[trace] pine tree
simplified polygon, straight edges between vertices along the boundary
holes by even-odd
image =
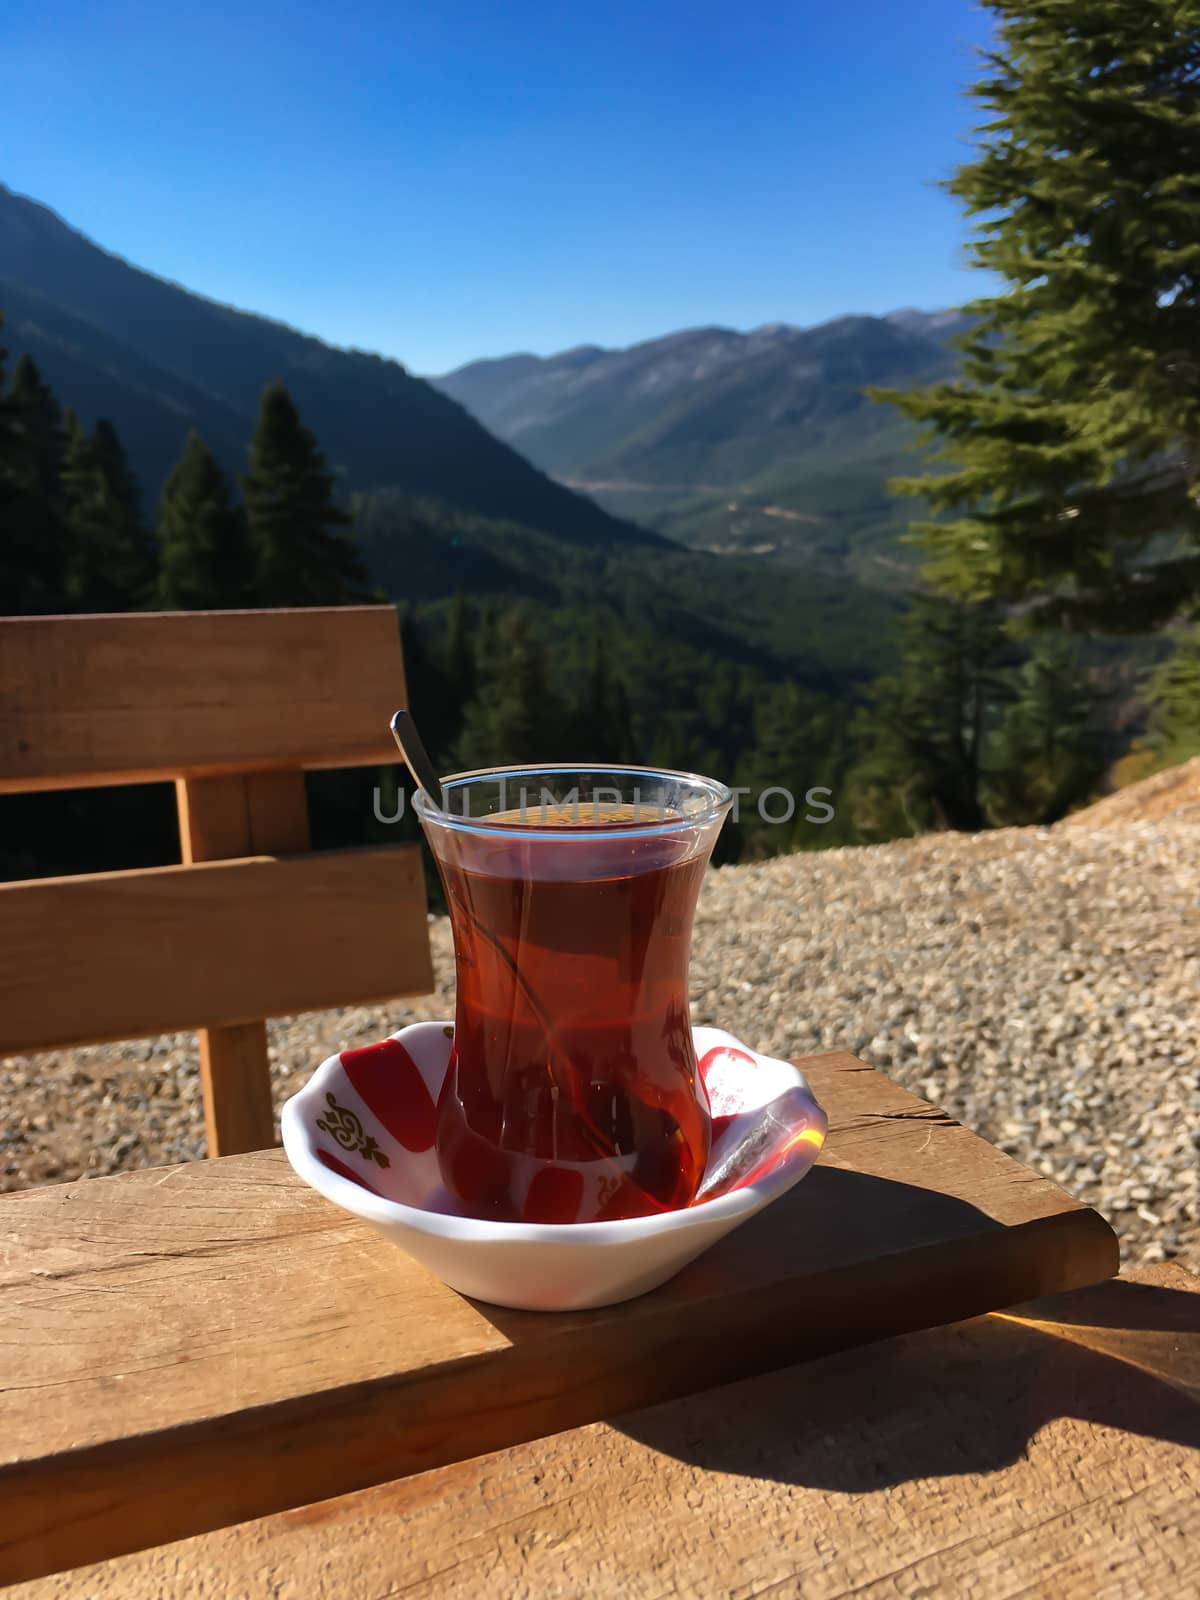
[[[808,813],[807,790],[818,785],[836,792],[841,764],[840,738],[827,704],[791,682],[773,686],[756,707],[753,745],[738,767],[738,783],[751,791],[740,806],[740,828],[754,855],[775,855],[800,847],[816,847],[837,841],[838,831],[805,822]]]
[[[1070,641],[1051,636],[1038,641],[1017,674],[1014,696],[996,733],[989,785],[988,816],[999,824],[1051,824],[1090,796],[1109,761],[1108,742],[1099,723],[1100,698]]]
[[[495,671],[500,642],[499,630],[494,608],[489,602],[482,607],[475,643],[474,655],[476,667],[476,687]]]
[[[613,736],[613,760],[617,762],[634,762],[638,761],[631,703],[624,677],[614,675],[611,692],[611,724]]]
[[[262,394],[256,431],[249,450],[249,469],[243,479],[243,491],[256,575],[256,602],[264,607],[341,605],[362,597],[366,578],[354,546],[346,531],[352,520],[335,502],[333,476],[312,432],[304,427],[284,383],[275,380]]]
[[[446,654],[446,672],[449,692],[458,705],[464,707],[474,694],[477,680],[477,666],[474,647],[472,642],[470,615],[463,592],[460,588],[456,594],[450,622]]]
[[[182,455],[167,478],[158,513],[159,569],[156,603],[161,609],[231,609],[246,604],[252,591],[253,575],[244,516],[232,504],[226,478],[199,433],[190,431]]]
[[[458,769],[565,759],[563,753],[569,719],[560,697],[549,688],[547,649],[533,636],[525,613],[518,606],[505,616],[496,634],[495,647],[487,657],[481,656],[481,688],[468,707],[453,759]]]
[[[24,467],[24,454],[11,400],[4,391],[4,369],[9,351],[0,345],[0,613],[19,614],[28,609],[29,553],[18,509],[21,491],[20,482]]]
[[[618,763],[631,760],[633,756],[628,695],[622,680],[614,674],[610,666],[607,645],[602,633],[594,637],[591,665],[573,720],[572,741],[576,758],[601,763]]]
[[[500,660],[500,632],[491,604],[484,604],[474,638],[475,681],[472,695],[465,703],[457,706],[457,733],[445,748],[448,765],[462,770],[496,764],[503,759],[490,752],[488,723],[498,716],[498,704],[504,696],[503,665]]]
[[[456,594],[444,646],[438,653],[437,687],[432,699],[436,700],[436,711],[443,752],[452,749],[462,732],[467,709],[475,695],[479,676],[477,657],[477,637],[463,592],[459,590]]]
[[[949,469],[897,484],[946,518],[919,523],[916,530],[931,556],[928,575],[961,595],[1024,597],[1037,621],[1066,620],[1139,631],[1200,610],[1200,12],[1186,0],[988,0],[999,30],[972,95],[986,111],[973,158],[947,184],[975,221],[971,261],[1002,279],[1002,292],[973,302],[961,378],[916,393],[885,395],[930,430]]]
[[[1200,755],[1200,627],[1195,627],[1178,637],[1171,655],[1152,675],[1146,695],[1151,711],[1150,745],[1159,766],[1173,765]]]
[[[129,466],[126,454],[113,425],[108,419],[101,417],[96,421],[91,438],[91,448],[94,461],[115,501],[127,510],[131,526],[142,529],[140,491]]]
[[[62,475],[62,494],[67,543],[65,590],[74,608],[86,612],[121,611],[143,607],[153,594],[153,561],[150,545],[140,516],[139,495],[122,447],[111,423],[101,418],[89,438],[73,411],[65,414],[66,442]]]
[[[65,434],[61,409],[51,389],[44,381],[35,363],[28,354],[21,354],[14,367],[12,385],[12,399],[15,413],[25,439],[33,485],[39,498],[52,507],[58,499],[65,446]]]
[[[56,401],[27,354],[21,356],[15,366],[10,394],[3,394],[3,351],[0,351],[0,609],[20,614],[52,612],[64,606],[64,536],[59,503],[59,484],[63,439],[60,413]]]
[[[407,706],[421,730],[435,764],[441,763],[453,741],[454,730],[448,729],[446,723],[446,684],[445,675],[430,648],[425,630],[408,609],[399,617],[403,657]]]
[[[889,837],[935,826],[973,832],[987,825],[987,743],[1012,692],[1002,670],[1013,648],[1005,633],[1003,616],[994,605],[953,602],[934,595],[919,596],[904,623],[906,637],[899,672],[873,685],[870,708],[855,721],[854,740],[865,753],[848,779],[856,825],[865,837]]]

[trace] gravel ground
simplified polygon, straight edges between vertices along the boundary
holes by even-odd
[[[1158,821],[1173,817],[1200,820],[1200,756],[1187,762],[1170,767],[1149,777],[1126,786],[1065,819],[1063,826],[1103,827],[1122,826],[1132,822]]]
[[[1190,815],[1114,828],[1067,827],[926,838],[787,858],[710,873],[698,913],[693,964],[693,1018],[698,1023],[719,1023],[762,1050],[788,1057],[847,1047],[1103,1212],[1120,1232],[1128,1260],[1178,1259],[1200,1272],[1200,851],[1200,831]],[[6,1189],[200,1157],[204,1149],[195,1039],[178,1036],[0,1061],[7,1127],[0,1135],[0,1188]],[[430,919],[439,991],[415,1003],[313,1014],[270,1024],[277,1101],[293,1091],[332,1049],[381,1037],[411,1019],[452,1016],[452,958],[446,920]]]

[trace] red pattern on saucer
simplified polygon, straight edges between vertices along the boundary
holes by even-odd
[[[396,1038],[339,1053],[340,1066],[362,1106],[342,1144],[343,1152],[359,1151],[358,1136],[368,1139],[366,1170],[319,1147],[315,1151],[324,1166],[375,1194],[416,1204],[413,1182],[432,1196],[440,1189],[436,1166],[437,1095],[453,1049],[452,1028],[435,1034],[424,1034],[417,1048],[420,1061]],[[797,1097],[793,1069],[730,1043],[718,1043],[698,1056],[700,1087],[711,1113],[711,1146],[704,1187],[696,1203],[753,1183],[797,1156],[797,1134],[803,1139],[806,1129],[804,1096]],[[579,1169],[546,1166],[532,1176],[522,1210],[528,1222],[552,1221],[579,1209],[584,1199],[584,1179]],[[371,1156],[371,1134],[388,1136],[419,1163],[410,1171],[398,1171],[378,1154]],[[424,1201],[440,1210],[450,1202],[442,1189],[443,1201]],[[818,1149],[824,1134],[823,1121],[815,1140]]]
[[[746,1051],[719,1044],[708,1051],[699,1059],[698,1067],[707,1096],[715,1133],[716,1122],[738,1114],[746,1108],[746,1073],[753,1074],[756,1066],[755,1057]]]
[[[353,1182],[373,1193],[379,1195],[380,1191],[376,1189],[358,1172],[348,1166],[333,1154],[318,1146],[314,1152],[321,1164],[336,1174]]]
[[[392,1137],[408,1151],[421,1152],[431,1149],[435,1141],[437,1120],[436,1105],[415,1062],[407,1049],[398,1040],[390,1038],[381,1042],[340,1053],[340,1061],[349,1081],[373,1115]]]

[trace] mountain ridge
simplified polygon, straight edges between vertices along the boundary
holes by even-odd
[[[773,322],[745,331],[703,324],[612,351],[585,345],[557,355],[486,358],[431,380],[546,471],[591,494],[608,509],[647,521],[680,542],[717,551],[755,551],[790,561],[813,561],[890,586],[905,569],[894,548],[907,512],[890,502],[886,479],[905,468],[915,431],[890,408],[870,404],[863,391],[870,386],[906,387],[950,374],[958,359],[949,341],[970,324],[961,311],[904,308],[880,317],[849,313],[809,327]]]
[[[658,544],[656,536],[563,487],[486,431],[465,409],[399,363],[367,352],[341,349],[281,322],[207,298],[133,264],[89,239],[49,207],[0,185],[0,309],[8,314],[3,338],[14,357],[27,350],[57,393],[90,421],[107,415],[123,436],[148,503],[152,504],[192,425],[199,429],[230,474],[241,470],[262,387],[277,376],[284,379],[347,492],[399,487],[414,494],[435,496],[468,512],[506,517],[567,539]]]
[[[540,365],[563,362],[571,358],[628,354],[642,349],[699,334],[725,334],[735,338],[749,340],[761,336],[810,333],[842,323],[862,320],[887,322],[901,327],[929,330],[940,327],[956,328],[967,325],[965,314],[957,308],[925,311],[915,307],[903,307],[888,313],[843,313],[809,324],[774,321],[742,329],[723,323],[696,324],[622,345],[604,345],[586,342],[542,355],[530,350],[520,349],[475,358],[443,373],[423,374],[430,383],[438,384],[450,381],[462,373],[486,367],[519,362]]]

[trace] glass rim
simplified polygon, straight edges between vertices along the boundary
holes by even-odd
[[[701,813],[608,828],[602,825],[558,830],[519,824],[489,822],[485,816],[459,817],[434,805],[425,791],[418,784],[412,804],[421,822],[456,832],[495,837],[502,829],[505,837],[566,844],[599,839],[635,840],[647,837],[674,834],[723,820],[733,803],[733,791],[717,780],[697,773],[668,768],[608,763],[541,763],[490,767],[449,774],[439,780],[444,791],[495,778],[594,775],[677,779],[707,793],[710,802]]]

